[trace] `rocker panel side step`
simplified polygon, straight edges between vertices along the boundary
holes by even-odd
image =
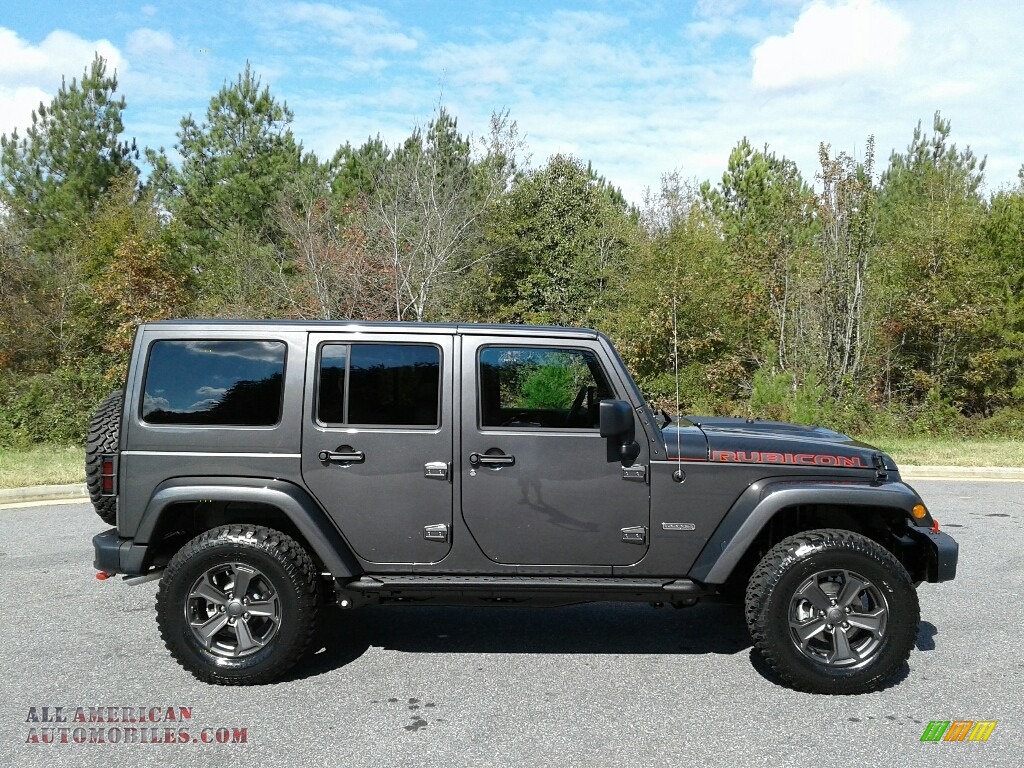
[[[706,592],[701,586],[687,579],[643,578],[620,578],[489,576],[419,575],[377,575],[362,577],[339,585],[342,589],[367,593],[374,593],[398,591],[407,592],[421,591],[435,593],[451,589],[459,591],[474,590],[493,592],[555,592],[648,593],[666,592],[676,595],[700,595]]]

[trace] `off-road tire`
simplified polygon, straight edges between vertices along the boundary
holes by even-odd
[[[318,573],[307,551],[292,538],[275,530],[261,526],[236,524],[214,528],[189,541],[174,555],[163,574],[156,598],[157,623],[165,645],[179,664],[201,681],[225,685],[264,684],[279,678],[299,661],[307,650],[316,627],[319,589]],[[238,658],[229,658],[215,646],[205,647],[190,624],[188,613],[196,598],[195,585],[209,573],[234,567],[254,570],[270,586],[279,606],[278,627],[264,646]],[[227,626],[224,631],[228,636],[237,631]]]
[[[85,449],[85,464],[86,482],[92,503],[98,516],[107,524],[116,525],[116,496],[102,496],[101,454],[117,452],[118,447],[121,416],[124,397],[123,391],[117,390],[108,395],[102,402],[94,413],[89,424]]]
[[[796,690],[828,694],[855,694],[877,690],[900,671],[914,646],[920,615],[917,593],[906,569],[890,552],[876,542],[854,532],[836,529],[806,531],[783,540],[769,551],[754,570],[747,587],[745,605],[746,620],[755,647],[770,667]],[[849,639],[841,652],[837,633],[844,624],[826,624],[826,629],[819,629],[810,641],[797,635],[805,631],[792,624],[793,617],[811,603],[803,598],[812,591],[807,584],[815,584],[826,598],[824,612],[815,614],[802,625],[812,631],[811,621],[832,621],[835,607],[842,609],[842,593],[838,603],[819,587],[818,577],[826,587],[830,575],[836,573],[850,575],[851,592],[856,589],[858,577],[868,582],[851,610],[867,622],[870,614],[860,606],[872,604],[874,598],[885,607],[884,628],[880,631],[859,629],[855,624],[843,632],[843,637],[858,639],[870,652],[848,658]],[[833,656],[849,666],[834,666],[826,650],[831,643]]]

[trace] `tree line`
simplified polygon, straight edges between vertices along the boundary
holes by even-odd
[[[467,136],[444,106],[397,145],[375,136],[324,159],[305,149],[291,131],[292,113],[248,67],[211,98],[203,120],[184,116],[172,150],[141,148],[123,136],[126,104],[103,58],[99,57],[32,115],[30,128],[0,138],[0,445],[80,441],[89,412],[108,391],[122,385],[135,327],[139,322],[174,317],[302,318],[533,323],[595,327],[610,334],[648,397],[667,410],[793,419],[861,433],[1020,434],[1024,417],[1024,166],[1015,187],[984,192],[984,160],[952,142],[952,126],[939,115],[913,129],[908,146],[876,166],[874,140],[868,136],[859,158],[821,143],[818,167],[807,177],[794,162],[743,138],[730,153],[721,179],[695,183],[673,170],[637,206],[581,159],[558,154],[535,166],[509,112],[494,113],[485,136]]]

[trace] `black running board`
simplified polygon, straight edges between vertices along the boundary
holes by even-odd
[[[340,600],[351,599],[344,607],[365,602],[427,602],[444,604],[515,603],[562,605],[595,601],[632,601],[691,605],[708,592],[703,587],[687,579],[576,577],[554,576],[489,576],[415,575],[404,574],[367,576],[336,585]]]

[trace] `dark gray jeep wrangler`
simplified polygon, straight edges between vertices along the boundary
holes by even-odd
[[[87,450],[88,483],[99,515],[116,527],[94,537],[97,575],[124,574],[131,583],[160,578],[156,616],[166,647],[183,666],[205,682],[232,684],[269,682],[286,671],[305,653],[324,603],[349,609],[372,603],[516,604],[559,605],[588,601],[639,601],[683,607],[703,599],[742,600],[755,647],[784,680],[800,690],[849,694],[878,688],[904,664],[914,644],[919,618],[917,584],[954,579],[958,551],[887,455],[827,429],[736,419],[693,417],[663,424],[656,420],[608,339],[595,331],[521,326],[175,321],[140,326],[124,391],[112,394],[93,419]]]

